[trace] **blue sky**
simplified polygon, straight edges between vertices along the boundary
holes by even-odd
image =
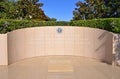
[[[39,1],[45,5],[41,8],[44,10],[45,14],[51,18],[56,18],[58,21],[62,21],[60,20],[64,21],[68,21],[72,19],[73,15],[72,11],[74,10],[76,6],[75,7],[75,3],[79,1],[84,1],[82,0],[41,0]]]

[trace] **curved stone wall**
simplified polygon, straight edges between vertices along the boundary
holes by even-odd
[[[8,60],[7,57],[8,59],[7,54],[7,34],[0,34],[0,65],[8,65]]]
[[[113,37],[112,33],[108,32],[107,31],[93,28],[78,27],[68,26],[47,26],[45,27],[39,27],[22,29],[18,30],[8,33],[8,56],[9,64],[10,64],[22,59],[27,58],[38,56],[56,55],[68,55],[81,56],[95,58],[105,62],[112,63],[112,46]]]

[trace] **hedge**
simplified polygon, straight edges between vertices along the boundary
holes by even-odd
[[[87,20],[71,21],[70,22],[62,21],[42,21],[26,20],[20,20],[4,19],[0,19],[0,33],[5,33],[18,29],[32,27],[48,26],[77,26],[82,27],[80,26],[85,27],[97,28],[106,30],[112,32],[116,33],[120,33],[120,18],[107,18],[105,19],[101,19]]]

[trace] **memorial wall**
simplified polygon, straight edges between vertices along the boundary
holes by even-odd
[[[58,55],[65,55],[80,56],[94,58],[108,63],[112,63],[113,57],[113,34],[107,31],[98,29],[92,28],[69,26],[46,26],[42,27],[38,27],[21,29],[10,32],[7,35],[7,43],[8,63],[11,64],[22,59],[39,56]],[[1,46],[0,48],[1,50]]]

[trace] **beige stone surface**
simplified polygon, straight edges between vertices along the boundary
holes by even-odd
[[[82,56],[86,57],[95,58],[105,62],[112,63],[113,56],[112,51],[113,53],[112,47],[113,47],[112,43],[113,41],[113,37],[112,33],[108,32],[107,31],[93,28],[78,27],[68,26],[47,26],[45,27],[38,27],[22,29],[18,30],[8,33],[8,56],[9,64],[11,64],[22,59],[27,58],[38,56],[58,55],[67,55],[78,56]],[[58,33],[56,29],[60,28],[62,29],[62,33]]]
[[[8,56],[7,51],[7,34],[0,34],[0,65],[8,65],[8,59],[7,54]]]
[[[72,58],[70,57],[54,56],[56,57],[50,56],[48,58],[48,72],[73,72],[74,71],[73,66]]]
[[[50,57],[48,56],[43,57],[45,56],[41,57],[36,57],[28,59],[25,59],[15,63],[8,66],[0,66],[0,79],[120,79],[120,67],[116,67],[99,61],[99,60],[84,57],[74,56],[64,56],[60,57],[60,56],[56,58],[54,55],[53,58],[52,57],[51,55]],[[62,62],[68,64],[68,58],[72,62],[73,66],[73,71],[63,72],[59,71],[55,72],[48,72],[48,70],[49,60],[47,59],[53,59],[57,60],[57,62],[60,59],[62,58],[62,60],[67,60],[67,62]]]

